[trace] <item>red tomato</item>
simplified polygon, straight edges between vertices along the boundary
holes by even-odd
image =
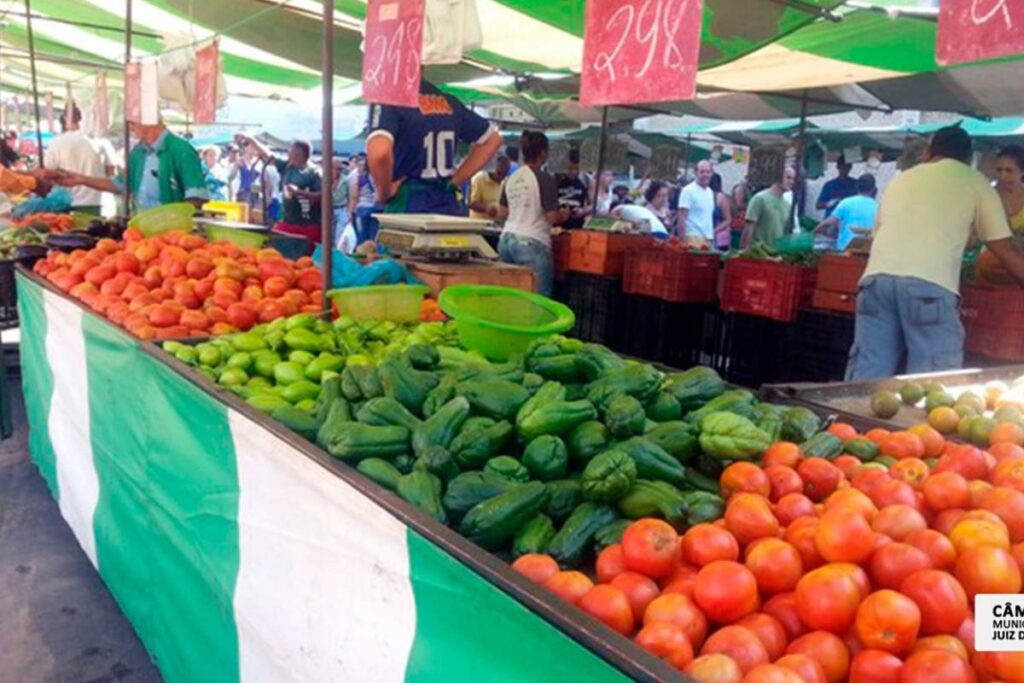
[[[808,571],[820,566],[824,563],[817,549],[815,541],[818,519],[811,517],[802,517],[790,524],[784,535],[784,540],[792,545],[800,554],[804,571]]]
[[[776,618],[786,631],[788,640],[794,640],[808,631],[808,630],[801,620],[797,611],[795,593],[788,592],[776,595],[767,601],[761,609],[764,613]]]
[[[955,565],[955,576],[966,592],[972,602],[976,594],[983,593],[1018,593],[1021,589],[1021,571],[1012,555],[1004,549],[987,546],[981,546],[967,551],[959,556]]]
[[[781,465],[772,465],[765,467],[764,471],[770,483],[770,490],[769,499],[773,502],[777,502],[784,496],[788,494],[798,493],[802,493],[804,486],[803,482],[798,474],[793,468]]]
[[[926,529],[928,525],[926,520],[915,508],[908,505],[897,504],[884,507],[873,517],[871,527],[875,532],[889,537],[895,541],[902,541],[912,533]],[[906,486],[904,483],[898,482],[899,486]]]
[[[634,639],[636,643],[656,656],[663,657],[680,648],[688,649],[692,658],[692,647],[684,631],[677,625],[670,622],[653,622],[642,627]]]
[[[556,561],[548,555],[538,554],[525,554],[516,559],[512,564],[512,568],[525,576],[533,582],[542,584],[559,571],[559,568]]]
[[[938,473],[949,471],[957,472],[969,481],[986,478],[988,474],[988,463],[983,452],[973,446],[948,442],[946,452],[932,471]]]
[[[877,649],[899,655],[910,650],[917,637],[921,623],[921,612],[913,600],[893,590],[883,589],[868,596],[859,606],[856,617],[855,628],[858,639],[866,648]]]
[[[745,563],[754,575],[760,590],[767,595],[793,590],[803,573],[802,561],[799,553],[790,543],[770,537],[756,543],[747,550]]]
[[[767,498],[757,494],[740,492],[733,495],[728,501],[724,518],[728,529],[742,545],[746,545],[758,539],[777,536],[780,528],[778,521],[775,517],[770,503]]]
[[[770,661],[774,661],[784,654],[788,639],[785,629],[775,617],[762,613],[753,613],[736,622],[736,625],[749,629],[753,634],[759,638],[767,651]]]
[[[250,308],[241,304],[233,303],[226,308],[227,322],[233,326],[241,330],[247,330],[256,324],[257,318],[255,312]]]
[[[816,512],[813,501],[801,493],[791,493],[781,497],[775,504],[773,510],[780,524],[784,526],[788,526],[795,520],[804,516],[816,516]]]
[[[866,649],[856,654],[850,664],[849,683],[900,683],[900,673],[904,663],[897,657],[887,652],[876,650]]]
[[[869,568],[869,574],[873,584],[878,587],[898,590],[905,579],[912,574],[920,570],[930,569],[932,565],[931,558],[923,551],[909,544],[892,542],[876,550],[870,559]]]
[[[204,258],[193,256],[186,265],[186,275],[191,278],[197,279],[203,279],[214,270],[214,264],[209,260]]]
[[[739,559],[739,544],[735,537],[728,531],[715,526],[709,523],[701,523],[689,528],[683,536],[681,545],[683,559],[690,564],[700,567],[718,560],[725,560],[734,561]]]
[[[759,665],[769,663],[769,656],[764,646],[758,637],[748,629],[733,624],[722,628],[712,634],[705,642],[700,651],[702,655],[719,653],[727,655],[736,662],[745,673]]]
[[[838,457],[833,460],[833,464],[841,471],[847,480],[851,480],[859,473],[863,466],[862,460],[852,455],[845,454]]]
[[[698,573],[698,569],[688,564],[681,564],[673,575],[664,581],[661,593],[680,593],[692,599],[693,593],[693,588]]]
[[[948,509],[959,508],[966,508],[970,503],[970,494],[967,480],[958,473],[950,471],[934,473],[925,480],[922,489],[926,504],[933,510],[937,512]]]
[[[787,668],[772,664],[763,664],[756,667],[746,674],[743,679],[743,683],[803,683],[803,679],[795,672]]]
[[[804,635],[792,642],[787,648],[787,654],[803,654],[816,661],[822,668],[829,683],[841,683],[846,680],[850,662],[850,653],[843,641],[834,634],[823,631],[814,631]]]
[[[930,474],[930,470],[927,464],[922,460],[918,458],[911,457],[900,460],[889,467],[889,474],[895,479],[906,483],[916,490],[921,488],[921,487]]]
[[[798,445],[790,442],[780,441],[773,444],[762,456],[761,462],[763,467],[775,465],[780,465],[793,468],[796,468],[802,459],[802,454]]]
[[[609,546],[599,553],[596,561],[595,568],[596,576],[598,583],[608,583],[616,576],[627,571],[624,563],[622,545],[617,543]]]
[[[953,653],[960,657],[966,662],[970,662],[970,654],[965,644],[953,635],[936,635],[917,639],[913,647],[913,652],[925,650],[941,650]]]
[[[839,489],[829,496],[824,505],[824,511],[829,512],[838,509],[846,509],[855,511],[862,515],[869,523],[877,511],[876,506],[866,494],[852,487],[847,487]]]
[[[726,655],[722,654],[712,654],[699,656],[684,668],[683,672],[696,683],[741,683],[743,676],[743,672],[738,663]]]
[[[613,629],[624,635],[630,635],[634,628],[634,619],[632,607],[625,593],[617,587],[610,585],[596,585],[577,602],[579,608],[598,619]]]
[[[1018,456],[1008,457],[999,461],[991,473],[991,481],[994,485],[1011,488],[1020,491],[1024,491],[1024,455]]]
[[[825,512],[820,519],[815,532],[815,545],[822,558],[828,562],[846,562],[859,563],[865,561],[874,550],[874,534],[866,518],[857,510],[840,508]]]
[[[694,588],[694,601],[710,620],[720,623],[731,623],[755,611],[759,604],[757,584],[754,574],[741,563],[727,561],[715,561],[700,569]]]
[[[660,593],[658,586],[652,579],[635,572],[628,571],[617,574],[609,584],[620,589],[626,596],[631,606],[635,620],[639,623],[642,619],[647,607]]]
[[[733,463],[725,468],[720,478],[721,495],[728,500],[733,494],[742,492],[753,493],[768,497],[771,489],[769,478],[765,470],[752,463],[742,461]]]
[[[645,625],[660,621],[665,621],[673,623],[681,628],[694,648],[699,649],[704,642],[708,627],[706,617],[694,603],[688,597],[678,594],[663,594],[652,601],[645,610],[643,621]]]
[[[857,608],[862,598],[861,587],[843,564],[829,564],[814,570],[804,575],[797,584],[795,592],[797,609],[802,621],[812,629],[828,631],[839,634],[845,633],[853,623]]]
[[[891,478],[879,484],[869,495],[877,507],[881,509],[893,505],[906,505],[916,509],[918,502],[914,489],[908,484]]]
[[[838,486],[843,479],[843,474],[836,466],[823,458],[807,458],[798,465],[797,472],[804,483],[804,493],[813,501],[821,501],[828,497]]]
[[[936,683],[940,681],[944,683],[974,683],[977,679],[971,667],[958,656],[949,652],[938,650],[924,650],[912,654],[904,663],[901,672],[900,683]]]
[[[870,497],[875,489],[881,484],[891,479],[887,471],[876,468],[864,468],[856,474],[856,475],[851,481],[852,486],[861,491]]]
[[[652,519],[642,519],[631,524],[624,533],[621,541],[624,564],[629,569],[653,578],[667,577],[674,571],[680,559],[678,534],[671,526],[662,520]]]
[[[799,675],[803,683],[827,683],[825,672],[818,662],[806,655],[800,654],[788,654],[781,657],[775,661],[775,665],[789,669]]]
[[[1005,524],[1009,532],[1011,543],[1018,543],[1024,541],[1024,493],[1015,489],[1004,487],[994,487],[983,492],[980,501],[980,507],[997,515]]]
[[[583,573],[576,571],[559,571],[548,578],[543,585],[567,602],[575,604],[594,587],[590,579]]]
[[[858,437],[858,433],[852,425],[840,422],[835,422],[826,431],[836,436],[845,443],[845,442]]]
[[[267,278],[263,283],[262,288],[267,297],[276,298],[281,297],[289,289],[290,283],[284,277],[278,276],[274,276]]]

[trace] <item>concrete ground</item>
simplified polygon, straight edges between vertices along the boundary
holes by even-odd
[[[27,446],[27,428],[20,386],[14,377],[10,386],[15,432],[12,438],[0,442],[0,681],[14,683],[148,683],[162,680],[137,636],[59,514],[59,509],[29,456]]]

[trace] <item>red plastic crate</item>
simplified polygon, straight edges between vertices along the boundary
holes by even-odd
[[[821,257],[818,267],[818,276],[817,289],[847,294],[857,294],[860,280],[863,276],[867,266],[867,257],[849,256],[829,254]]]
[[[976,354],[995,359],[1011,361],[1024,361],[1024,289],[964,287],[961,292],[961,316],[966,330],[965,351]]]
[[[570,240],[568,271],[616,277],[621,277],[623,273],[625,253],[631,248],[643,244],[651,238],[645,236],[584,229],[569,230]]]
[[[738,258],[727,260],[725,267],[721,303],[721,310],[768,318],[784,322],[791,322],[796,319],[798,309],[811,306],[818,270],[774,261]]]
[[[710,252],[700,253],[659,245],[631,249],[626,253],[624,265],[623,288],[624,293],[644,295],[675,303],[701,303],[712,302],[717,299],[717,289],[721,258],[718,254]]]

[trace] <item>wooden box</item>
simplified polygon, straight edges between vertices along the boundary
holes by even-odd
[[[819,288],[814,291],[812,303],[813,308],[853,314],[856,313],[856,294],[825,290]]]
[[[568,270],[597,275],[621,277],[623,273],[625,254],[628,249],[649,243],[650,236],[633,235],[591,230],[571,230],[570,235]]]
[[[430,288],[432,297],[436,298],[443,289],[451,285],[462,284],[503,286],[531,292],[535,290],[536,277],[533,271],[525,267],[497,262],[483,261],[471,261],[464,263],[440,263],[411,260],[404,260],[403,263],[413,275]]]
[[[859,256],[849,256],[829,254],[822,256],[819,262],[817,287],[822,290],[856,295],[859,287],[859,281],[863,276],[867,266],[867,258]]]

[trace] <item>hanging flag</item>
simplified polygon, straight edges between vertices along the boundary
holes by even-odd
[[[96,92],[93,107],[93,136],[102,138],[109,134],[110,123],[109,104],[106,80],[106,73],[102,71],[97,75],[96,82]]]
[[[936,60],[941,66],[1009,56],[1024,53],[1024,0],[941,0],[940,4],[936,51]]]
[[[195,80],[193,113],[195,125],[213,124],[216,118],[217,100],[217,84],[219,72],[219,42],[215,40],[206,47],[196,50],[195,57]]]
[[[424,0],[370,0],[367,7],[362,75],[362,88],[363,98],[367,103],[386,104],[409,107],[418,107],[420,83],[421,59],[423,42]]]
[[[695,94],[704,0],[588,0],[586,8],[583,67],[579,102],[585,106],[649,103],[692,99]]]

